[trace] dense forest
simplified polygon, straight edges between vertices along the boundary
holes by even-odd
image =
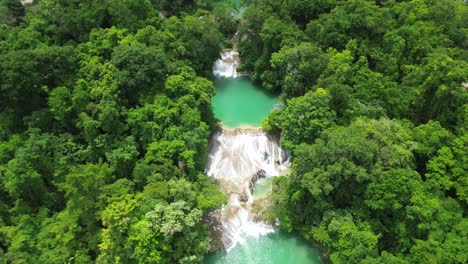
[[[275,211],[283,228],[298,231],[307,238],[316,240],[327,250],[333,263],[468,263],[468,92],[468,6],[457,0],[369,1],[362,0],[278,1],[252,0],[245,14],[245,22],[240,25],[239,50],[244,61],[244,69],[252,72],[252,77],[269,89],[280,92],[286,101],[286,107],[281,111],[274,111],[263,124],[267,129],[281,133],[282,144],[293,153],[293,174],[276,180],[275,187]]]
[[[225,202],[225,197],[203,172],[208,138],[216,123],[211,108],[211,98],[215,92],[212,82],[206,79],[218,55],[224,38],[219,29],[218,19],[204,10],[210,6],[186,5],[192,1],[134,0],[124,1],[40,0],[25,8],[17,0],[0,0],[0,7],[0,203],[0,263],[200,263],[210,243],[203,215]]]
[[[283,97],[285,108],[273,111],[264,122],[264,128],[281,136],[281,144],[293,154],[293,164],[291,176],[277,178],[274,183],[274,212],[284,230],[294,230],[321,245],[334,263],[468,263],[468,6],[461,0],[246,0],[241,20],[234,5],[207,0],[38,0],[24,6],[17,0],[0,0],[0,263],[200,263],[208,250],[210,241],[205,218],[209,212],[225,203],[226,197],[204,172],[209,137],[218,125],[210,104],[215,92],[210,71],[221,49],[229,46],[232,35],[238,30],[238,49],[242,60],[241,71],[249,72],[251,79]]]

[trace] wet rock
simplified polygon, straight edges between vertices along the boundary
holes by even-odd
[[[282,151],[281,154],[281,162],[280,160],[281,164],[282,164],[287,161],[289,160],[289,153],[286,151]]]
[[[210,213],[206,216],[205,221],[208,225],[208,233],[211,239],[209,247],[209,252],[215,252],[221,250],[225,248],[224,242],[223,241],[225,240],[223,231],[221,218],[221,214],[219,210],[217,210]]]
[[[244,203],[248,202],[249,198],[247,193],[245,192],[241,194],[240,193],[239,200],[240,202],[244,202]]]
[[[253,189],[255,184],[259,179],[266,178],[268,176],[265,170],[261,169],[262,170],[257,171],[253,176],[249,184],[249,188],[251,192],[252,193],[253,193]]]

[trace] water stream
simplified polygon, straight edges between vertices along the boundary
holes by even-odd
[[[289,154],[279,146],[278,139],[263,131],[261,127],[261,121],[275,106],[279,102],[277,98],[252,84],[249,79],[241,76],[236,70],[240,62],[236,48],[223,52],[214,66],[213,72],[216,77],[217,94],[213,99],[214,111],[216,116],[221,122],[223,129],[211,138],[206,169],[206,174],[214,179],[217,183],[228,196],[228,202],[221,210],[211,213],[210,233],[215,242],[221,250],[207,256],[205,263],[243,263],[247,264],[266,263],[320,263],[319,251],[308,242],[293,234],[288,234],[279,230],[273,225],[263,222],[262,215],[257,215],[251,210],[256,200],[268,199],[268,195],[271,191],[271,178],[287,173],[289,169]]]
[[[251,209],[254,199],[252,193],[255,182],[259,179],[271,177],[279,175],[289,167],[289,161],[287,152],[281,149],[277,142],[260,129],[239,129],[230,131],[226,130],[218,133],[212,138],[210,146],[210,153],[207,165],[207,175],[215,179],[222,189],[229,196],[228,203],[221,211],[219,216],[221,221],[221,240],[224,246],[228,251],[232,249],[239,243],[244,243],[246,238],[257,238],[262,235],[274,232],[273,227],[261,222],[254,221],[255,216],[251,213]]]

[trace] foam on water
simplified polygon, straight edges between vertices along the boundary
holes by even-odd
[[[220,58],[215,62],[213,69],[213,73],[215,77],[234,78],[238,77],[239,75],[237,72],[237,67],[240,65],[239,54],[236,49],[229,49],[224,51],[220,54]]]
[[[278,141],[268,136],[268,134],[258,129],[253,129],[243,130],[239,129],[234,131],[227,131],[219,132],[214,135],[210,143],[210,154],[208,160],[206,171],[207,175],[215,179],[221,187],[229,196],[228,203],[221,211],[221,219],[223,234],[222,241],[228,251],[234,248],[238,243],[243,244],[246,238],[254,238],[274,232],[273,227],[264,223],[253,221],[253,216],[250,210],[254,199],[251,192],[251,188],[254,183],[255,176],[260,170],[263,177],[271,177],[279,175],[289,167],[288,153],[279,147]]]

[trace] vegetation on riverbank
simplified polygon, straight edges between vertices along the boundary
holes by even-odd
[[[468,255],[465,249],[468,245],[467,195],[468,191],[468,92],[462,84],[468,80],[468,62],[467,43],[468,8],[462,1],[450,0],[377,1],[363,0],[284,1],[250,0],[239,33],[239,51],[245,69],[252,72],[252,77],[270,90],[281,92],[287,104],[283,110],[272,112],[264,122],[264,127],[281,134],[282,144],[292,152],[294,160],[290,177],[277,178],[274,184],[275,210],[283,229],[300,231],[303,236],[314,239],[330,250],[332,263],[467,263]]]
[[[201,262],[208,249],[209,239],[203,215],[225,203],[225,197],[203,172],[209,136],[216,126],[210,99],[216,92],[210,78],[213,63],[218,57],[223,39],[217,16],[198,8],[209,8],[209,1],[188,5],[189,1],[134,0],[126,1],[67,1],[39,0],[25,10],[17,0],[2,0],[0,4],[0,181],[0,263],[188,263]],[[166,19],[160,15],[176,15]]]

